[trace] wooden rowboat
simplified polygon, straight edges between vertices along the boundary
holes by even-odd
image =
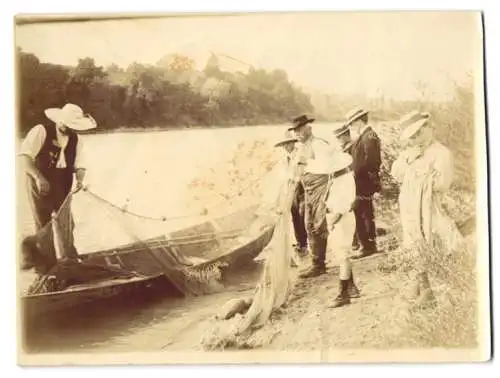
[[[133,306],[145,297],[153,295],[158,297],[181,296],[187,293],[202,295],[207,293],[207,286],[199,287],[181,278],[184,271],[205,273],[211,269],[219,269],[224,272],[236,269],[252,261],[265,247],[271,240],[274,230],[274,225],[270,224],[260,227],[254,234],[245,233],[255,219],[256,206],[251,206],[221,217],[210,220],[164,235],[152,239],[120,246],[112,249],[85,254],[80,257],[85,262],[105,266],[116,266],[138,273],[136,277],[107,280],[71,286],[61,291],[22,296],[21,301],[25,322],[71,310],[86,311],[90,305],[105,304],[112,300],[122,300]]]

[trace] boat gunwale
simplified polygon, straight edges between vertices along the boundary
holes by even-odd
[[[112,280],[106,281],[102,285],[90,287],[82,287],[71,290],[69,287],[64,290],[42,293],[26,295],[21,296],[21,300],[25,300],[33,298],[47,298],[53,296],[67,294],[79,294],[77,293],[96,291],[110,287],[117,287],[134,283],[139,283],[158,278],[165,275],[161,273],[149,276],[139,277],[141,276],[132,277],[125,281],[121,282],[117,282]]]
[[[149,280],[157,279],[159,277],[164,276],[168,279],[164,273],[158,273],[150,276],[138,277],[133,277],[123,282],[118,282],[110,280],[102,285],[96,285],[92,287],[81,287],[74,290],[68,289],[44,293],[25,295],[21,295],[21,300],[25,301],[26,300],[38,298],[48,298],[57,296],[86,293],[112,287],[118,287],[135,283],[140,283]],[[208,266],[234,254],[237,251],[265,237],[269,233],[274,231],[274,225],[271,225],[260,231],[258,235],[249,239],[243,241],[237,245],[231,248],[228,252],[210,260],[209,260],[195,264],[190,268],[198,268],[201,266]],[[108,252],[111,257],[113,252]],[[84,256],[91,256],[89,254]]]

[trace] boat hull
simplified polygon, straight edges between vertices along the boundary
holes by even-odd
[[[130,279],[111,280],[68,289],[63,291],[21,296],[21,304],[24,322],[32,323],[47,317],[52,317],[61,312],[75,311],[80,313],[89,311],[92,306],[109,306],[114,300],[136,307],[144,298],[171,297],[183,296],[185,292],[172,278],[172,274],[179,273],[178,270],[188,267],[203,271],[213,266],[223,266],[223,272],[233,272],[256,258],[270,241],[275,228],[271,226],[255,235],[242,240],[235,237],[232,241],[232,245],[224,252],[214,251],[214,245],[221,247],[221,240],[217,238],[217,230],[213,229],[213,238],[193,246],[194,243],[172,243],[166,248],[164,242],[168,239],[162,236],[139,243],[135,243],[106,251],[100,251],[82,256],[83,260],[95,264],[106,265],[113,264],[138,273],[141,276]],[[201,228],[213,227],[214,222],[210,222],[179,231],[175,235],[189,238],[189,235],[199,235]],[[234,225],[237,219],[242,219],[241,212],[223,218],[227,225]],[[248,209],[244,213],[247,218],[246,222],[240,222],[239,226],[244,227],[249,224]],[[192,263],[189,257],[200,257],[202,262]],[[220,284],[224,285],[224,273]],[[207,294],[201,290],[196,294]]]

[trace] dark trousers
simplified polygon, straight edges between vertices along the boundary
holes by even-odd
[[[317,268],[325,268],[325,263],[326,251],[328,235],[328,230],[326,216],[326,197],[328,189],[328,176],[306,173],[302,178],[302,182],[304,187],[305,197],[305,223],[310,252],[313,266]]]
[[[33,179],[28,176],[27,181],[28,200],[31,207],[36,233],[34,237],[39,248],[33,249],[30,253],[38,252],[42,256],[22,256],[25,260],[37,262],[35,269],[39,271],[46,271],[56,264],[57,260],[54,245],[51,220],[52,212],[58,212],[63,204],[70,190],[58,184],[57,177],[49,179],[50,190],[47,195],[40,195]],[[68,203],[60,214],[59,222],[63,229],[62,239],[67,254],[74,257],[78,256],[74,243],[73,233],[74,225],[74,221],[71,213],[70,204]]]
[[[356,222],[356,230],[353,236],[353,245],[361,244],[364,249],[372,249],[376,247],[376,229],[374,219],[374,212],[372,196],[359,196],[356,200],[354,211]]]
[[[35,225],[36,232],[38,232],[48,224],[51,220],[51,216],[52,212],[57,212],[63,203],[69,191],[64,190],[58,187],[54,180],[49,180],[50,190],[47,195],[41,195],[39,192],[34,180],[28,175],[27,182],[28,200],[30,204]]]
[[[307,247],[307,232],[305,227],[305,223],[304,194],[304,189],[301,183],[299,182],[296,189],[294,198],[291,209],[292,220],[294,229],[295,238],[297,243],[299,247],[303,248]]]

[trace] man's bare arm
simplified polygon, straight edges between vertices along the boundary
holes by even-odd
[[[32,158],[26,155],[21,155],[20,157],[23,170],[34,179],[40,194],[47,194],[50,189],[49,183],[40,171],[36,167]]]

